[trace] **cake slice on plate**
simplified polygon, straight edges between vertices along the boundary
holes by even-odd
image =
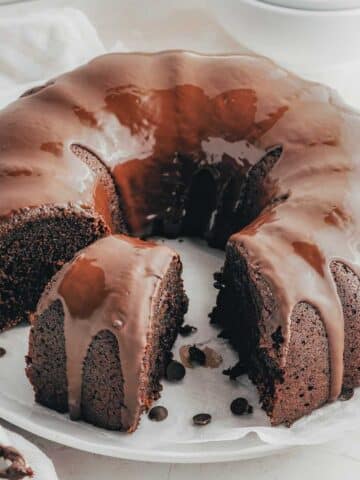
[[[82,419],[95,425],[114,430],[132,431],[136,429],[141,415],[159,395],[161,388],[160,381],[168,354],[175,340],[187,308],[187,298],[184,292],[181,276],[182,266],[178,255],[168,247],[121,235],[115,235],[99,240],[78,253],[73,260],[65,265],[49,284],[41,298],[36,313],[33,317],[27,366],[27,374],[34,388],[36,401],[60,412],[69,412],[72,419]]]

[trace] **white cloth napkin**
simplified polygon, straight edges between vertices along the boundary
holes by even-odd
[[[15,84],[36,81],[41,81],[45,78],[59,74],[63,71],[76,66],[105,51],[104,47],[92,25],[81,11],[70,8],[64,8],[46,11],[23,17],[17,17],[0,19],[0,45],[4,46],[0,50],[0,88],[11,87]]]
[[[23,16],[0,18],[0,107],[4,106],[19,95],[27,88],[75,67],[106,51],[95,29],[84,14],[80,11],[72,8],[58,8]]]

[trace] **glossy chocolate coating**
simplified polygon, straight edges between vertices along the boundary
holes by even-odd
[[[122,235],[115,235],[101,239],[78,253],[73,261],[63,267],[41,299],[38,308],[38,316],[56,300],[62,301],[64,313],[65,346],[67,358],[68,400],[71,419],[81,418],[82,366],[92,339],[103,330],[111,331],[118,341],[119,354],[124,382],[124,403],[121,414],[122,429],[129,430],[136,428],[136,420],[139,415],[140,405],[145,402],[141,388],[143,380],[147,375],[144,359],[153,314],[154,304],[163,277],[171,263],[177,256],[170,248]]]

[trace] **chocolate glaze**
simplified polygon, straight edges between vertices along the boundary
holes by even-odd
[[[174,210],[178,218],[185,214],[180,200],[189,186],[193,175],[199,168],[208,167],[215,171],[219,188],[231,179],[241,181],[269,148],[281,144],[282,154],[268,176],[264,196],[268,205],[255,222],[233,237],[231,241],[244,244],[279,299],[280,307],[272,326],[288,333],[291,313],[296,303],[305,300],[317,308],[326,326],[330,347],[332,376],[330,398],[335,399],[341,391],[344,341],[343,313],[329,266],[334,259],[345,262],[358,273],[359,259],[359,185],[360,117],[343,106],[331,90],[325,87],[301,80],[265,59],[248,55],[206,56],[181,52],[166,52],[158,54],[112,54],[100,57],[12,104],[0,116],[0,216],[27,206],[76,203],[82,208],[89,205],[102,212],[104,203],[96,193],[96,176],[70,152],[72,143],[82,145],[96,154],[112,173],[121,194],[123,208],[130,231],[136,234],[148,232],[155,221],[161,221]],[[76,400],[72,398],[72,409],[76,409]],[[217,224],[218,218],[214,215],[213,229]]]
[[[81,417],[82,366],[92,339],[101,331],[108,330],[114,334],[117,339],[119,347],[119,355],[124,381],[124,403],[122,407],[121,418],[123,429],[130,430],[135,429],[140,407],[145,402],[142,379],[146,377],[144,361],[147,336],[151,330],[151,324],[155,299],[163,277],[172,261],[178,255],[167,247],[121,235],[115,235],[99,240],[78,253],[72,262],[64,266],[40,300],[38,311],[38,316],[57,300],[62,302],[64,314],[65,347],[67,358],[68,398],[70,417],[76,419]]]

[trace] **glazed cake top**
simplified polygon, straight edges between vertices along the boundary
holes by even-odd
[[[252,261],[268,281],[280,302],[279,310],[272,320],[271,328],[281,325],[286,339],[292,308],[303,299],[316,307],[324,321],[329,339],[332,377],[330,399],[340,394],[343,371],[344,330],[342,309],[329,268],[332,259],[343,261],[356,271],[359,260],[360,201],[358,197],[360,140],[358,115],[346,108],[328,88],[299,79],[266,59],[247,55],[207,56],[183,52],[166,52],[157,54],[112,54],[99,57],[88,64],[58,78],[40,90],[31,92],[8,107],[0,114],[0,214],[5,217],[24,208],[46,205],[75,205],[79,208],[95,208],[105,217],[102,188],[95,174],[75,156],[70,147],[75,143],[94,153],[112,174],[121,194],[122,209],[131,233],[142,234],[156,221],[172,210],[196,171],[208,165],[224,180],[233,177],[245,178],[252,167],[274,146],[281,146],[282,154],[266,179],[262,214],[252,223],[230,240],[243,244],[252,253]]]

